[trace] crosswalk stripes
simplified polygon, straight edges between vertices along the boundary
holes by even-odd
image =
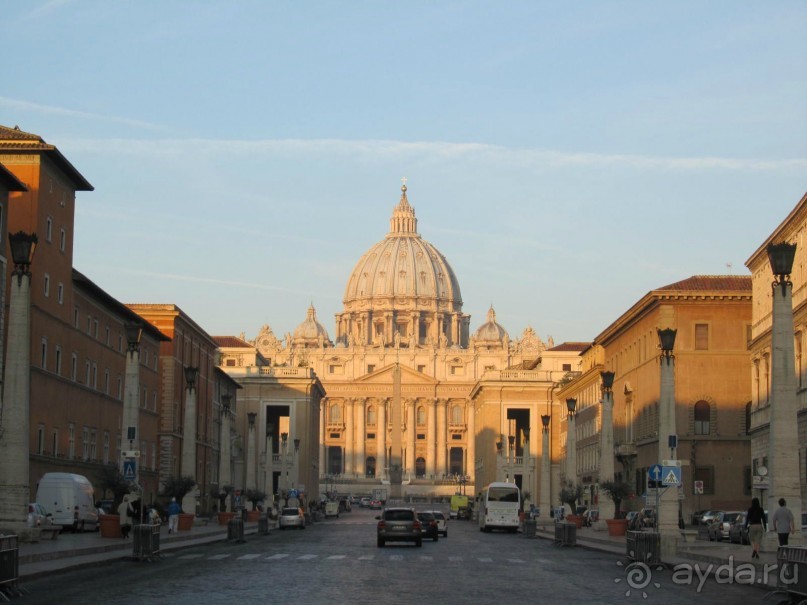
[[[208,560],[222,560],[231,556],[230,554],[219,554],[217,555],[213,555],[209,557],[208,556]]]
[[[508,558],[510,559],[507,559],[508,562],[518,564],[522,564],[526,561],[519,559]]]
[[[346,555],[332,555],[327,557],[328,560],[334,560],[345,559],[346,557]]]
[[[359,560],[372,560],[375,558],[374,555],[364,555],[359,557]]]
[[[362,561],[385,560],[397,562],[415,559],[426,562],[432,562],[446,559],[453,563],[461,563],[466,560],[474,560],[484,564],[501,563],[525,565],[528,561],[518,558],[504,558],[498,559],[491,557],[467,557],[452,555],[444,558],[439,556],[412,553],[400,554],[394,554],[390,553],[354,556],[346,554],[335,554],[329,555],[312,553],[297,555],[286,553],[278,553],[267,556],[263,553],[247,553],[237,556],[230,553],[223,553],[206,556],[200,553],[191,553],[178,556],[177,558],[187,560],[196,560],[204,558],[211,561],[220,561],[234,556],[238,560],[252,560],[260,558],[267,561],[279,561],[287,558],[299,561],[312,561],[316,559],[323,561],[352,560]],[[536,558],[529,561],[529,562],[543,565],[551,563],[548,559]]]
[[[317,558],[320,555],[312,554],[306,554],[297,557],[297,560],[309,560]],[[267,557],[270,558],[274,558],[272,557]],[[277,557],[277,555],[274,556]]]
[[[277,560],[285,558],[289,556],[288,554],[277,554],[266,557],[266,560]],[[312,555],[315,556],[317,555]]]
[[[462,557],[454,556],[450,556],[449,559],[450,561],[455,562],[462,561]]]
[[[263,555],[259,554],[256,554],[252,553],[253,554],[246,554],[238,557],[238,560],[250,560],[255,559]]]
[[[434,560],[432,556],[421,555],[419,558],[424,561],[432,561]]]
[[[480,562],[489,563],[493,562],[493,559],[491,558],[478,558],[478,559]]]
[[[196,553],[193,553],[189,554],[183,555],[178,558],[182,559],[198,559],[203,557],[205,555]]]

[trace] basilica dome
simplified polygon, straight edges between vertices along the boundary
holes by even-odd
[[[322,324],[317,321],[315,308],[312,303],[308,310],[306,319],[294,330],[292,341],[295,346],[312,347],[327,345],[329,344],[329,338],[326,330]]]
[[[397,340],[406,344],[439,344],[442,340],[449,346],[467,344],[467,324],[470,317],[462,314],[462,301],[458,279],[444,255],[418,233],[415,212],[407,198],[407,189],[404,184],[399,203],[394,207],[390,223],[390,230],[383,239],[371,247],[359,260],[349,277],[343,298],[344,312],[337,316],[337,342],[352,340],[362,343],[389,346]]]
[[[510,339],[504,327],[499,324],[496,320],[496,315],[492,305],[487,314],[487,321],[479,327],[474,334],[474,340],[479,344],[495,343],[499,344]]]

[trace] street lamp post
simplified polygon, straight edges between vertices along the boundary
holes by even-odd
[[[600,372],[602,383],[602,395],[600,441],[599,483],[602,487],[603,482],[612,482],[614,478],[614,448],[613,425],[613,392],[614,372],[608,371]],[[611,497],[599,498],[599,518],[596,525],[597,529],[606,529],[606,520],[615,518],[615,506]]]
[[[248,422],[247,440],[246,463],[246,469],[245,488],[249,491],[255,491],[257,487],[256,462],[257,451],[256,448],[255,422],[257,415],[254,411],[247,414]]]
[[[515,483],[515,435],[509,435],[508,438],[509,451],[508,452],[508,481]]]
[[[675,449],[677,444],[675,408],[675,356],[673,352],[677,332],[676,328],[657,329],[661,353],[659,357],[660,367],[660,395],[658,409],[659,420],[658,441],[658,464],[668,455],[675,460]],[[661,554],[665,559],[674,556],[676,552],[679,533],[678,520],[678,489],[673,487],[665,489],[661,486],[657,486],[657,502],[656,521],[661,543]]]
[[[231,450],[230,417],[232,402],[232,395],[226,394],[221,396],[221,426],[220,447],[219,470],[219,487],[228,486],[232,487]],[[228,508],[225,500],[224,511]]]
[[[577,485],[577,463],[576,440],[576,409],[577,401],[573,398],[566,398],[567,414],[567,456],[566,477],[573,485]]]
[[[196,381],[199,370],[197,367],[185,367],[184,374],[186,382],[185,397],[185,410],[183,426],[182,454],[181,463],[181,475],[196,478],[196,442],[197,430]],[[196,501],[195,490],[191,490],[183,499],[181,505],[184,513],[196,514]]]
[[[550,443],[550,425],[551,415],[541,415],[542,429],[542,448],[540,494],[540,508],[544,520],[548,521],[552,519],[551,510],[551,466],[550,451],[549,447]]]
[[[273,422],[267,420],[266,425],[264,467],[263,490],[269,498],[273,495],[272,472],[273,453],[272,448],[274,428],[275,426]]]
[[[22,541],[38,540],[38,531],[27,528],[28,504],[30,500],[30,459],[30,364],[31,278],[30,267],[38,239],[36,234],[28,234],[21,231],[14,234],[9,233],[9,240],[14,267],[9,292],[8,331],[2,409],[2,425],[0,429],[0,533],[17,534]]]
[[[121,456],[120,469],[125,479],[138,483],[139,469],[137,463],[137,441],[139,437],[139,370],[140,348],[143,326],[142,322],[133,321],[124,323],[124,330],[127,342],[127,350],[125,368],[124,403],[124,414],[123,425],[126,431],[126,438],[129,443],[128,451]],[[127,467],[134,470],[133,476],[128,476]]]
[[[772,285],[772,335],[771,350],[772,364],[767,467],[769,480],[767,506],[770,515],[776,510],[778,498],[785,498],[788,506],[794,512],[797,520],[802,507],[800,486],[799,457],[793,454],[799,450],[798,429],[798,417],[797,378],[795,374],[795,359],[792,291],[793,285],[789,278],[791,273],[796,251],[796,244],[783,243],[767,245],[767,253],[775,280]],[[769,523],[762,545],[763,551],[776,551],[778,543],[773,524]],[[803,538],[800,531],[791,536],[789,544],[802,544]]]

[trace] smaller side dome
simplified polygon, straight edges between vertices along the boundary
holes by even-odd
[[[312,303],[308,310],[306,320],[298,325],[293,334],[293,342],[294,346],[307,348],[332,346],[326,329],[317,321],[315,308]]]
[[[496,315],[492,305],[487,314],[487,321],[478,328],[474,334],[474,339],[477,344],[488,344],[495,343],[499,344],[505,341],[509,341],[509,336],[507,332],[496,320]]]

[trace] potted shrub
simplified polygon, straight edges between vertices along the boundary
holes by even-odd
[[[99,514],[99,532],[102,537],[115,538],[122,538],[119,515],[115,512],[119,503],[123,501],[123,496],[130,493],[130,483],[125,480],[119,468],[113,464],[109,464],[102,467],[98,475],[98,485],[102,491],[102,497],[111,496],[113,501],[112,508],[104,514]]]
[[[176,498],[176,501],[181,504],[183,498],[195,487],[196,483],[195,478],[188,476],[172,476],[167,478],[163,488],[162,495],[168,498]],[[190,513],[180,513],[178,523],[178,530],[182,531],[186,531],[191,529],[193,522],[194,515]]]
[[[226,510],[228,496],[232,492],[233,487],[229,485],[225,485],[220,487],[211,488],[211,495],[218,500],[218,504],[217,521],[219,525],[228,525],[229,521],[233,519],[235,515],[234,512]]]
[[[582,485],[566,480],[560,493],[560,499],[562,503],[569,505],[572,513],[566,516],[566,522],[575,523],[578,529],[582,528],[583,522],[583,517],[576,514],[577,501],[583,496],[584,489]]]
[[[600,488],[614,503],[614,519],[606,519],[609,535],[614,536],[620,536],[625,535],[627,528],[627,522],[621,510],[621,504],[622,500],[629,497],[632,493],[632,488],[628,483],[621,481],[606,481],[600,484]]]
[[[260,519],[261,512],[258,508],[258,503],[262,501],[266,498],[266,494],[258,489],[253,490],[251,489],[245,491],[246,499],[252,504],[252,509],[247,512],[247,521],[256,522]]]

